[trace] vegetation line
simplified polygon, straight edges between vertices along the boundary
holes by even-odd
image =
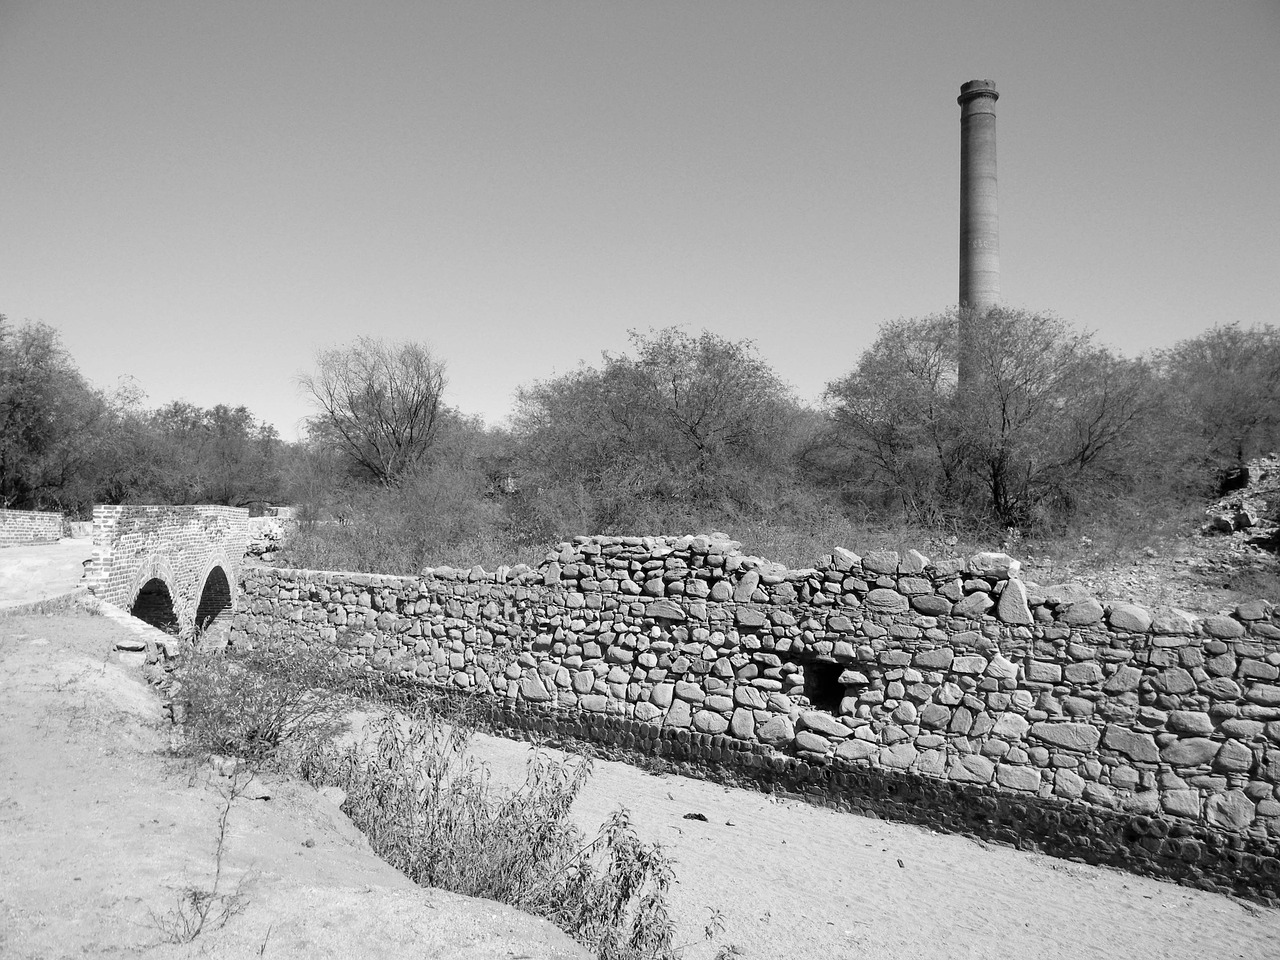
[[[365,337],[317,355],[315,370],[298,377],[315,410],[302,443],[287,443],[243,406],[173,403],[150,411],[132,382],[108,393],[86,384],[52,327],[0,321],[0,507],[58,509],[83,518],[93,503],[295,505],[299,526],[274,559],[296,567],[415,575],[425,566],[536,563],[551,545],[577,535],[727,531],[753,552],[802,567],[837,544],[924,548],[1017,543],[1049,552],[1091,540],[1100,549],[1135,550],[1188,521],[1210,495],[1257,456],[1280,448],[1280,330],[1227,324],[1142,358],[1125,358],[1049,312],[997,308],[976,318],[954,312],[890,321],[814,407],[801,403],[751,341],[674,328],[632,332],[630,350],[522,387],[507,425],[492,428],[448,405],[446,362],[421,343],[389,343]],[[960,323],[971,329],[973,378],[962,391],[956,382]],[[884,542],[910,533],[911,544]]]

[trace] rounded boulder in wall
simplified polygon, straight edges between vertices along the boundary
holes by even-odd
[[[907,612],[910,603],[907,598],[895,590],[884,588],[878,588],[870,591],[864,601],[864,608],[872,613],[891,614],[898,614]]]

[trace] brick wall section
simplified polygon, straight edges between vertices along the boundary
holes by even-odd
[[[245,572],[245,601],[233,624],[237,643],[287,639],[337,644],[359,665],[415,678],[435,690],[482,696],[497,722],[697,767],[724,777],[780,787],[852,809],[919,821],[1266,899],[1280,898],[1280,630],[1267,603],[1242,604],[1232,614],[1198,619],[1173,610],[1103,604],[1075,584],[1040,587],[1020,581],[1017,562],[1000,553],[932,562],[919,554],[833,552],[814,569],[790,570],[740,553],[733,541],[687,538],[579,538],[548,557],[540,570],[438,570],[413,578],[253,568]]]
[[[164,581],[172,598],[181,633],[191,633],[206,580],[214,567],[222,567],[230,584],[237,583],[248,535],[248,510],[223,506],[122,506],[96,505],[93,522],[94,556],[86,575],[90,590],[100,598],[125,609],[131,608],[142,587],[153,577]],[[233,607],[237,600],[234,589],[229,600]]]
[[[39,543],[57,542],[62,536],[63,518],[61,512],[32,511],[0,509],[0,546]]]

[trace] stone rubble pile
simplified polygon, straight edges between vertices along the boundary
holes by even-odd
[[[1204,533],[1244,533],[1252,541],[1275,543],[1280,529],[1280,456],[1274,453],[1250,461],[1242,470],[1240,479],[1245,481],[1243,486],[1226,494],[1207,508]]]
[[[245,556],[262,562],[271,562],[284,543],[286,535],[286,520],[276,516],[250,517],[247,522],[249,540],[246,546]]]

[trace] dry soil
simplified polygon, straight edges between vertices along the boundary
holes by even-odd
[[[499,904],[417,887],[377,858],[343,814],[315,791],[301,784],[267,782],[250,794],[269,793],[269,799],[236,799],[231,803],[220,892],[241,894],[245,909],[219,929],[206,929],[190,943],[172,943],[178,905],[188,888],[210,889],[215,868],[218,824],[230,781],[167,757],[168,731],[156,695],[140,679],[141,660],[112,652],[127,629],[105,617],[63,616],[0,617],[0,956],[7,960],[44,960],[67,957],[362,958],[583,958],[588,954],[549,924]]]

